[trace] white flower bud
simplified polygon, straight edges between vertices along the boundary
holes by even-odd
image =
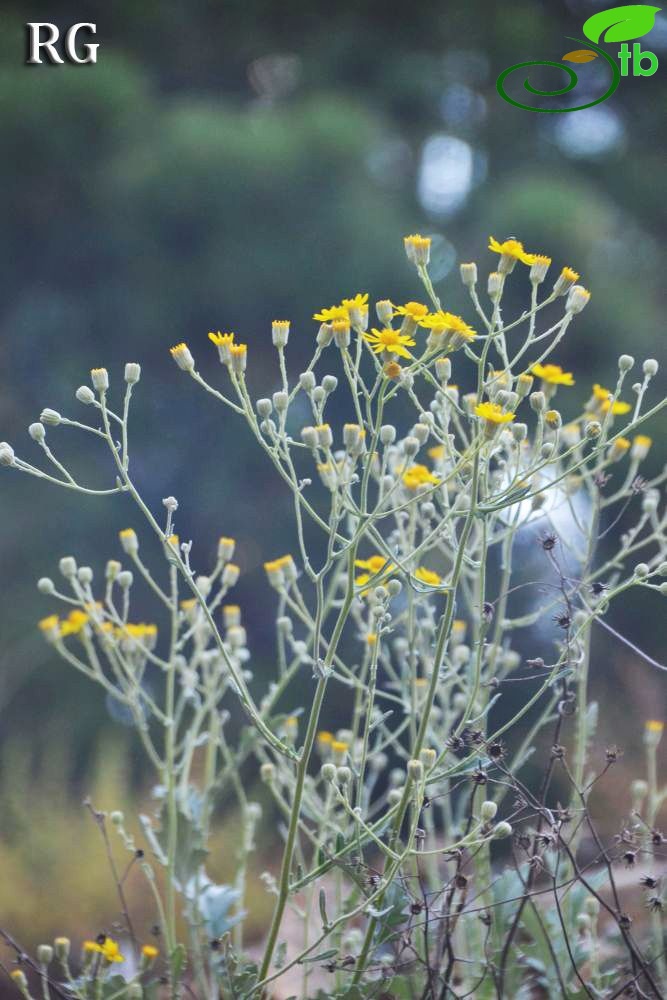
[[[584,430],[585,437],[589,439],[593,439],[599,437],[602,430],[601,425],[598,421],[590,421],[585,425]]]
[[[140,379],[141,375],[141,366],[137,363],[128,362],[125,366],[124,375],[125,382],[132,385],[137,383]]]
[[[240,575],[240,568],[236,565],[231,563],[227,563],[224,568],[221,579],[223,586],[230,588],[236,584]]]
[[[260,776],[263,783],[270,784],[275,778],[275,767],[273,763],[268,762],[261,764],[260,771]]]
[[[410,779],[411,780],[416,783],[420,782],[423,778],[424,774],[424,768],[422,760],[412,759],[408,761],[407,768],[407,772]]]
[[[272,343],[277,348],[283,348],[287,345],[290,331],[290,322],[285,320],[274,320],[272,324]]]
[[[76,575],[77,567],[76,560],[70,556],[65,556],[60,559],[59,564],[59,569],[62,575],[67,579],[71,579]]]
[[[56,426],[60,424],[62,420],[61,414],[57,411],[50,408],[44,408],[39,416],[42,423],[47,425]]]
[[[118,810],[113,810],[110,814],[109,818],[113,826],[117,828],[122,826],[124,822],[124,815],[122,811]]]
[[[170,496],[162,499],[163,505],[169,513],[173,513],[177,510],[179,505],[177,500],[174,496]]]
[[[15,454],[13,448],[6,442],[0,442],[0,465],[9,467],[15,465]]]
[[[380,323],[384,326],[389,326],[393,318],[394,312],[393,304],[388,300],[381,300],[376,303],[376,314]]]
[[[634,365],[635,360],[631,355],[624,354],[619,357],[618,363],[619,371],[622,373],[626,373],[631,370]]]
[[[423,748],[420,752],[420,759],[424,767],[425,768],[430,770],[435,764],[437,759],[437,754],[435,750],[431,748]]]
[[[386,589],[387,593],[390,598],[395,598],[401,593],[402,589],[402,584],[400,580],[396,578],[393,578],[388,581],[386,585]]]
[[[420,449],[420,443],[418,439],[408,435],[403,442],[403,450],[406,456],[410,457],[414,457]]]
[[[531,408],[537,413],[539,413],[543,411],[546,405],[546,401],[545,394],[541,391],[536,391],[530,394],[529,400]]]
[[[95,396],[90,387],[83,385],[76,390],[75,396],[78,401],[85,405],[89,405],[95,402]]]
[[[256,401],[256,409],[259,415],[263,420],[268,418],[272,412],[273,407],[271,399],[265,398],[261,398]]]
[[[31,438],[38,443],[44,442],[46,435],[45,426],[40,422],[35,422],[29,425],[28,432]]]
[[[387,424],[380,427],[380,442],[385,446],[392,445],[396,438],[396,429],[393,425]]]
[[[48,577],[43,577],[38,580],[37,584],[37,588],[39,592],[45,595],[49,595],[54,593],[55,589],[54,583],[52,579]]]
[[[107,369],[103,368],[91,369],[91,378],[94,389],[100,392],[105,392],[109,387],[109,378]]]
[[[512,835],[512,828],[511,824],[505,821],[502,821],[496,825],[493,830],[493,839],[502,839]]]
[[[333,338],[333,329],[330,323],[322,323],[319,329],[316,339],[318,347],[323,348],[327,347],[331,342]]]
[[[122,566],[120,562],[116,560],[108,560],[105,569],[105,579],[108,581],[114,581],[122,570]]]
[[[312,391],[316,384],[316,379],[314,373],[311,371],[307,371],[300,374],[299,379],[299,385],[304,391],[308,393]]]
[[[461,263],[460,268],[460,276],[463,284],[468,287],[473,287],[477,284],[478,276],[477,266],[474,261],[469,263]]]
[[[118,574],[117,581],[119,586],[124,590],[128,590],[132,586],[133,580],[133,575],[131,571],[127,570],[123,570]]]
[[[634,568],[634,576],[640,579],[644,579],[648,576],[650,571],[649,566],[645,563],[638,563]]]
[[[493,301],[497,300],[501,293],[503,285],[503,276],[498,272],[491,272],[488,277],[487,286],[487,291],[489,296]]]
[[[418,440],[422,446],[428,439],[430,432],[429,426],[421,422],[414,425],[411,430],[411,435]]]
[[[583,286],[575,285],[570,290],[566,302],[566,312],[576,315],[582,312],[590,300],[590,293]]]
[[[302,429],[300,435],[303,442],[306,446],[312,450],[316,449],[318,442],[318,436],[315,427],[311,426],[307,426]]]
[[[346,786],[350,783],[352,776],[350,768],[346,766],[339,766],[336,772],[336,776],[338,783],[342,786]]]
[[[66,962],[70,953],[71,943],[69,938],[65,937],[56,937],[54,941],[54,948],[56,956],[60,962]]]
[[[53,958],[54,950],[52,946],[47,944],[39,944],[36,950],[37,959],[40,965],[44,966],[48,966],[51,962]]]
[[[318,444],[322,449],[330,449],[333,443],[333,435],[329,424],[324,424],[316,426],[315,430]]]
[[[435,369],[436,375],[440,382],[444,384],[448,382],[451,376],[451,360],[446,357],[444,358],[437,358],[435,365]]]
[[[335,780],[337,771],[336,767],[332,762],[327,762],[322,765],[320,773],[324,781],[331,782]]]
[[[78,569],[77,574],[78,580],[85,586],[90,585],[93,580],[93,571],[91,567],[87,566],[83,566]]]
[[[286,411],[289,403],[289,397],[287,392],[281,390],[274,393],[272,398],[273,400],[273,405],[277,413]]]
[[[492,801],[488,800],[481,803],[480,814],[483,821],[488,823],[494,820],[498,810],[497,804]]]
[[[645,375],[650,378],[656,375],[659,367],[658,361],[654,359],[646,359],[643,364],[643,371]]]
[[[322,387],[328,395],[332,393],[336,390],[338,384],[338,380],[334,375],[328,374],[323,377],[322,382]]]

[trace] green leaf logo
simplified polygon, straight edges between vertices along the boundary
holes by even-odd
[[[617,7],[594,14],[584,23],[583,30],[586,37],[597,44],[602,40],[606,42],[623,42],[639,38],[650,32],[654,26],[656,13],[662,8],[641,4]]]

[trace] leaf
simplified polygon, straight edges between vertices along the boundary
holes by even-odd
[[[598,54],[594,51],[589,49],[580,49],[578,50],[574,50],[561,57],[562,61],[567,61],[575,63],[586,63],[598,58]]]
[[[606,42],[621,42],[636,39],[642,37],[650,32],[654,26],[656,13],[662,8],[649,5],[635,4],[617,7],[594,14],[584,23],[583,30],[586,37],[596,43],[602,40]]]

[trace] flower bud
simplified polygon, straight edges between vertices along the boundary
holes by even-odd
[[[570,289],[566,303],[566,312],[575,315],[581,313],[588,303],[591,297],[590,293],[583,286],[575,285]]]
[[[312,391],[316,384],[316,379],[314,373],[311,371],[307,371],[300,374],[299,379],[299,385],[304,391],[308,393]]]
[[[315,427],[311,426],[307,426],[303,428],[302,427],[300,435],[303,442],[306,446],[312,450],[316,450],[318,443],[318,436]]]
[[[654,377],[657,373],[659,366],[658,361],[654,359],[646,359],[643,364],[643,374],[649,378]]]
[[[52,579],[47,577],[43,577],[38,580],[37,584],[37,588],[39,592],[45,595],[49,595],[54,593],[55,589],[54,583]]]
[[[54,948],[56,956],[60,962],[66,962],[69,956],[71,947],[70,939],[66,937],[56,937],[54,941]]]
[[[263,783],[270,784],[275,778],[275,767],[273,763],[268,762],[261,764],[260,771],[260,776]]]
[[[598,438],[602,430],[601,425],[598,421],[590,421],[585,425],[584,430],[585,437],[589,439],[593,439]]]
[[[54,950],[52,946],[48,944],[39,944],[36,950],[37,961],[43,966],[47,966],[51,963],[54,954]]]
[[[13,448],[6,442],[0,442],[0,465],[8,467],[15,465],[15,454]]]
[[[38,443],[42,443],[45,439],[46,433],[44,425],[40,422],[35,422],[29,425],[28,432],[31,438]]]
[[[396,428],[390,424],[385,424],[380,429],[380,440],[383,445],[386,446],[393,444],[396,438]]]
[[[11,971],[10,976],[12,980],[21,993],[28,997],[30,996],[28,988],[28,981],[22,969],[17,968]]]
[[[109,816],[111,822],[114,827],[119,828],[123,826],[124,820],[124,815],[122,811],[118,810],[111,811],[110,818]]]
[[[384,326],[389,326],[393,318],[394,311],[393,304],[388,300],[381,300],[376,303],[376,314],[380,323]]]
[[[272,343],[277,348],[283,348],[287,345],[290,331],[290,322],[286,320],[274,320],[272,324]]]
[[[502,291],[503,283],[503,276],[498,272],[491,272],[488,277],[487,286],[487,292],[492,301],[494,301],[498,299]]]
[[[461,263],[460,268],[460,274],[461,280],[464,286],[472,288],[476,285],[478,278],[477,264],[474,261],[469,263]]]
[[[423,780],[424,772],[424,767],[421,761],[422,760],[412,759],[408,761],[407,768],[408,776],[412,782],[418,783]]]
[[[497,804],[492,801],[488,800],[481,803],[480,814],[483,821],[488,823],[494,820],[498,810]]]
[[[327,323],[322,323],[319,329],[316,339],[318,347],[324,348],[330,344],[333,338],[333,329],[331,324]]]
[[[591,918],[586,912],[580,912],[576,917],[576,923],[577,929],[581,932],[586,932],[590,931],[592,926]]]
[[[338,380],[334,375],[328,374],[323,377],[322,382],[322,387],[327,395],[329,395],[335,391],[338,384]]]
[[[337,772],[337,768],[332,762],[327,762],[322,765],[320,773],[324,781],[331,782],[335,780]]]
[[[76,560],[72,556],[61,557],[59,564],[59,569],[62,575],[67,579],[73,578],[76,574],[77,568]]]
[[[78,569],[77,575],[80,582],[85,586],[87,586],[91,584],[93,580],[93,572],[92,568],[87,566],[83,566]]]
[[[493,828],[493,839],[503,839],[510,836],[512,833],[512,828],[511,824],[505,821],[502,821]]]
[[[224,568],[221,579],[223,586],[230,588],[236,584],[240,575],[240,568],[236,565],[232,563],[227,563]]]
[[[95,396],[91,389],[85,385],[81,385],[76,391],[75,396],[78,401],[85,405],[89,405],[95,402]]]
[[[337,780],[340,785],[345,786],[349,784],[351,780],[352,776],[350,768],[346,766],[341,766],[337,768],[336,775]]]
[[[600,903],[596,897],[588,896],[584,901],[584,912],[593,918],[598,915],[600,911]]]
[[[649,566],[645,563],[638,563],[634,568],[634,576],[640,579],[644,579],[648,576],[650,571]]]
[[[137,363],[128,362],[125,366],[124,375],[125,382],[131,385],[135,384],[140,380],[141,372],[141,366]]]
[[[420,449],[420,441],[415,437],[407,436],[402,443],[404,454],[409,457],[414,457]]]
[[[52,426],[58,426],[62,420],[61,414],[56,410],[49,408],[44,408],[39,416],[42,423]]]
[[[272,397],[275,410],[279,413],[284,412],[287,410],[289,403],[289,397],[287,392],[281,390],[275,392]]]
[[[631,370],[635,363],[635,359],[631,356],[626,354],[624,354],[619,357],[618,363],[619,371],[624,374]]]
[[[431,748],[423,748],[420,752],[420,760],[425,768],[429,770],[434,766],[437,759],[437,754],[435,750]]]
[[[545,409],[546,403],[545,394],[541,391],[536,391],[531,393],[529,399],[530,405],[534,412],[540,413]]]
[[[102,368],[91,369],[91,378],[94,389],[101,393],[107,391],[109,387],[108,369]]]
[[[133,575],[131,571],[127,570],[123,570],[118,574],[117,581],[118,585],[124,590],[128,590],[132,586],[133,582]]]

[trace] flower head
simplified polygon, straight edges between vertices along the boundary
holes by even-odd
[[[101,944],[97,942],[89,941],[84,942],[84,950],[89,952],[98,953],[102,955],[105,961],[112,963],[124,962],[124,958],[120,952],[119,944],[110,937],[106,937]]]
[[[500,270],[503,271],[503,263],[505,266],[505,273],[509,273],[514,264],[518,261],[530,266],[535,262],[535,255],[526,252],[521,242],[513,238],[508,239],[501,243],[493,237],[490,237],[488,247],[490,251],[500,254],[501,258]]]
[[[419,487],[425,485],[439,485],[440,479],[425,466],[417,463],[409,467],[403,475],[402,478],[404,485],[411,490],[415,490]]]
[[[551,385],[560,385],[571,386],[575,385],[572,373],[564,371],[559,365],[551,364],[543,364],[537,363],[531,369],[531,373],[545,382]]]
[[[404,238],[404,244],[406,255],[409,261],[419,267],[428,265],[430,257],[431,242],[431,238],[423,236],[419,234],[413,234]]]
[[[515,419],[515,414],[506,412],[502,408],[499,404],[490,402],[483,402],[475,406],[474,410],[475,414],[491,424],[498,426],[511,422]]]
[[[411,301],[401,306],[395,306],[393,307],[395,315],[406,316],[418,322],[426,316],[429,311],[427,306],[421,303]]]
[[[414,576],[420,582],[433,587],[440,585],[442,581],[440,576],[436,572],[424,567],[419,567],[415,572]]]
[[[170,352],[174,360],[180,369],[189,372],[193,372],[195,365],[194,359],[186,343],[182,342],[170,348]]]
[[[374,353],[379,354],[385,353],[405,358],[410,360],[411,356],[406,347],[414,347],[416,342],[408,335],[388,327],[381,330],[373,329],[371,333],[366,333],[362,336],[371,346]]]

